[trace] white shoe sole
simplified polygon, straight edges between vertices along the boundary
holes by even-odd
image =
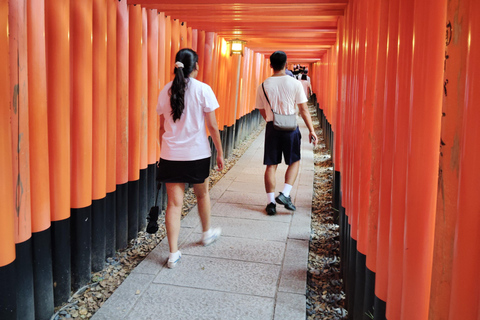
[[[215,242],[220,237],[221,233],[221,228],[216,228],[212,230],[212,235],[206,239],[204,239],[202,240],[203,246],[207,246]]]

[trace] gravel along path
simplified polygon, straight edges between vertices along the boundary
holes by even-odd
[[[306,320],[321,319],[346,319],[346,311],[343,307],[345,297],[343,291],[343,284],[339,276],[339,233],[338,226],[334,220],[332,205],[332,185],[333,169],[330,153],[325,147],[318,121],[314,115],[314,124],[319,139],[319,143],[314,151],[315,174],[314,185],[314,195],[312,209],[311,234],[306,293],[307,299]],[[159,230],[154,236],[140,231],[138,237],[130,242],[127,248],[116,253],[115,257],[107,259],[106,267],[101,271],[93,274],[91,282],[86,286],[77,291],[64,305],[56,309],[52,320],[69,319],[90,319],[95,313],[120,285],[131,272],[166,236],[163,212],[159,219]],[[210,175],[210,186],[214,185],[239,159],[265,127],[262,125],[234,150],[230,158],[225,160],[225,168],[221,173],[213,170]],[[182,211],[183,217],[196,205],[196,199],[193,193],[193,188],[188,188],[185,193],[185,199]],[[315,109],[311,106],[310,113],[315,114]]]

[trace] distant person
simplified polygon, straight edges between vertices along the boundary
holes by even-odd
[[[193,184],[194,192],[197,199],[198,209],[203,231],[202,240],[203,245],[208,245],[217,240],[221,233],[221,228],[211,229],[210,224],[210,210],[209,179],[211,151],[209,141],[206,133],[205,122],[217,151],[216,159],[219,171],[223,170],[224,166],[223,152],[215,115],[215,111],[219,105],[211,87],[195,79],[198,73],[198,55],[192,49],[182,49],[176,54],[174,71],[175,77],[173,81],[168,83],[160,93],[156,110],[160,117],[160,137],[161,152],[158,170],[158,180],[165,183],[168,198],[165,221],[170,252],[167,265],[170,268],[174,268],[181,257],[181,253],[178,249],[178,240],[185,187],[186,183]]]
[[[292,71],[291,71],[287,69],[286,70],[286,74],[292,77],[295,77]]]
[[[286,114],[295,114],[295,107],[298,105],[300,113],[309,131],[309,140],[316,146],[317,138],[313,127],[312,120],[307,105],[307,98],[300,82],[286,75],[285,70],[286,68],[287,56],[283,51],[276,51],[270,57],[270,64],[275,74],[268,78],[263,82],[265,94],[261,85],[257,90],[256,106],[267,123],[265,131],[264,156],[264,163],[266,167],[264,178],[267,197],[266,213],[269,215],[276,215],[276,203],[282,204],[286,209],[294,211],[297,209],[292,202],[290,194],[298,174],[300,163],[301,141],[301,134],[298,127],[293,131],[278,131],[273,126],[273,114],[271,108],[277,113]],[[285,176],[285,181],[283,189],[276,198],[275,193],[276,181],[275,176],[278,164],[282,162],[282,154],[288,167]]]
[[[310,83],[307,78],[307,75],[303,73],[300,81],[302,84],[305,94],[308,99],[310,99],[310,97],[313,91]]]

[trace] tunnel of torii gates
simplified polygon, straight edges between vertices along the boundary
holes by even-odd
[[[154,199],[155,163],[159,157],[158,120],[155,109],[158,92],[172,78],[174,55],[181,48],[190,47],[199,53],[199,79],[213,88],[221,107],[215,112],[227,158],[237,144],[264,121],[255,109],[256,88],[272,73],[268,59],[272,51],[285,49],[291,65],[299,62],[308,68],[315,96],[314,103],[334,165],[333,207],[339,214],[342,272],[349,319],[362,319],[368,311],[378,319],[480,319],[480,168],[480,0],[305,0],[293,4],[282,0],[201,2],[186,0],[179,4],[172,1],[97,0],[0,0],[0,276],[0,319],[48,319],[76,290],[90,282],[91,272],[103,269],[106,259],[125,247],[145,226],[145,216]],[[229,53],[234,35],[246,42],[242,55]],[[244,28],[235,34],[235,23]]]

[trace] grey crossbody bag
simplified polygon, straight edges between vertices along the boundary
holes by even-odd
[[[277,113],[274,112],[272,108],[269,100],[266,94],[263,83],[262,84],[262,88],[267,101],[272,111],[273,115],[273,125],[276,130],[283,131],[292,131],[296,129],[297,127],[297,123],[296,114],[290,115],[284,115]]]

